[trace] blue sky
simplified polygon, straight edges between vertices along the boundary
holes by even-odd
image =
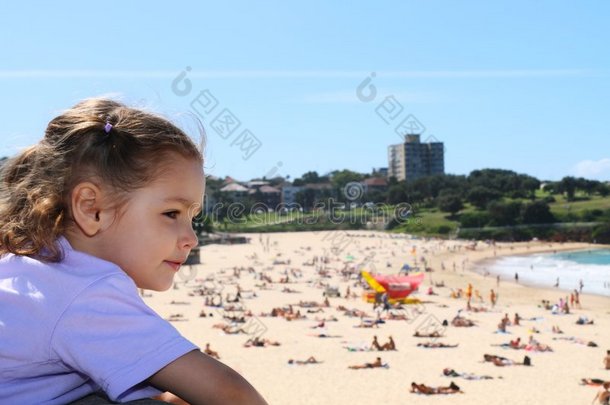
[[[130,103],[153,109],[192,129],[193,100],[216,100],[205,108],[215,107],[203,119],[207,132],[207,173],[245,179],[273,174],[296,177],[311,169],[323,173],[339,168],[363,172],[387,165],[387,146],[401,141],[394,128],[404,119],[415,117],[425,128],[422,139],[432,136],[446,144],[445,172],[463,175],[480,168],[502,168],[553,180],[572,175],[610,181],[610,130],[608,109],[610,98],[610,30],[607,23],[610,3],[603,1],[447,1],[309,2],[175,2],[107,1],[88,4],[74,1],[1,3],[0,48],[0,156],[10,155],[40,139],[50,118],[83,98],[110,94]],[[230,111],[241,124],[231,134],[214,130],[213,119]],[[357,87],[374,71],[375,98],[365,103],[357,95]],[[183,96],[172,90],[172,81],[186,69],[191,91]],[[377,112],[391,112],[387,124]]]

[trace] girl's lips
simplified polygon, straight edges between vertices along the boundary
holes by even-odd
[[[165,261],[173,270],[177,272],[179,269],[182,263],[181,262]]]

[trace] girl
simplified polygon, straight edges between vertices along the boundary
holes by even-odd
[[[204,190],[203,156],[186,134],[164,119],[110,100],[92,99],[81,102],[49,123],[43,140],[4,165],[1,176],[0,209],[0,403],[39,404],[103,404],[134,401],[139,404],[160,402],[150,398],[166,390],[192,404],[265,404],[264,400],[249,383],[233,370],[201,352],[147,306],[138,296],[138,288],[162,291],[170,287],[176,273],[198,241],[190,222],[200,208]]]

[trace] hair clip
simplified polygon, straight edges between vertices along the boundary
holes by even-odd
[[[113,127],[113,125],[108,122],[107,122],[104,127],[104,129],[107,135],[108,134],[109,134],[111,130]]]

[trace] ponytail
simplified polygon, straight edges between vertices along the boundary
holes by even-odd
[[[61,261],[61,253],[55,243],[56,239],[63,232],[64,205],[61,200],[61,193],[56,183],[44,179],[40,174],[45,159],[40,155],[43,148],[40,144],[28,148],[19,155],[7,161],[1,169],[0,202],[0,255],[7,253],[12,253],[20,255],[38,255],[43,259],[51,261]]]

